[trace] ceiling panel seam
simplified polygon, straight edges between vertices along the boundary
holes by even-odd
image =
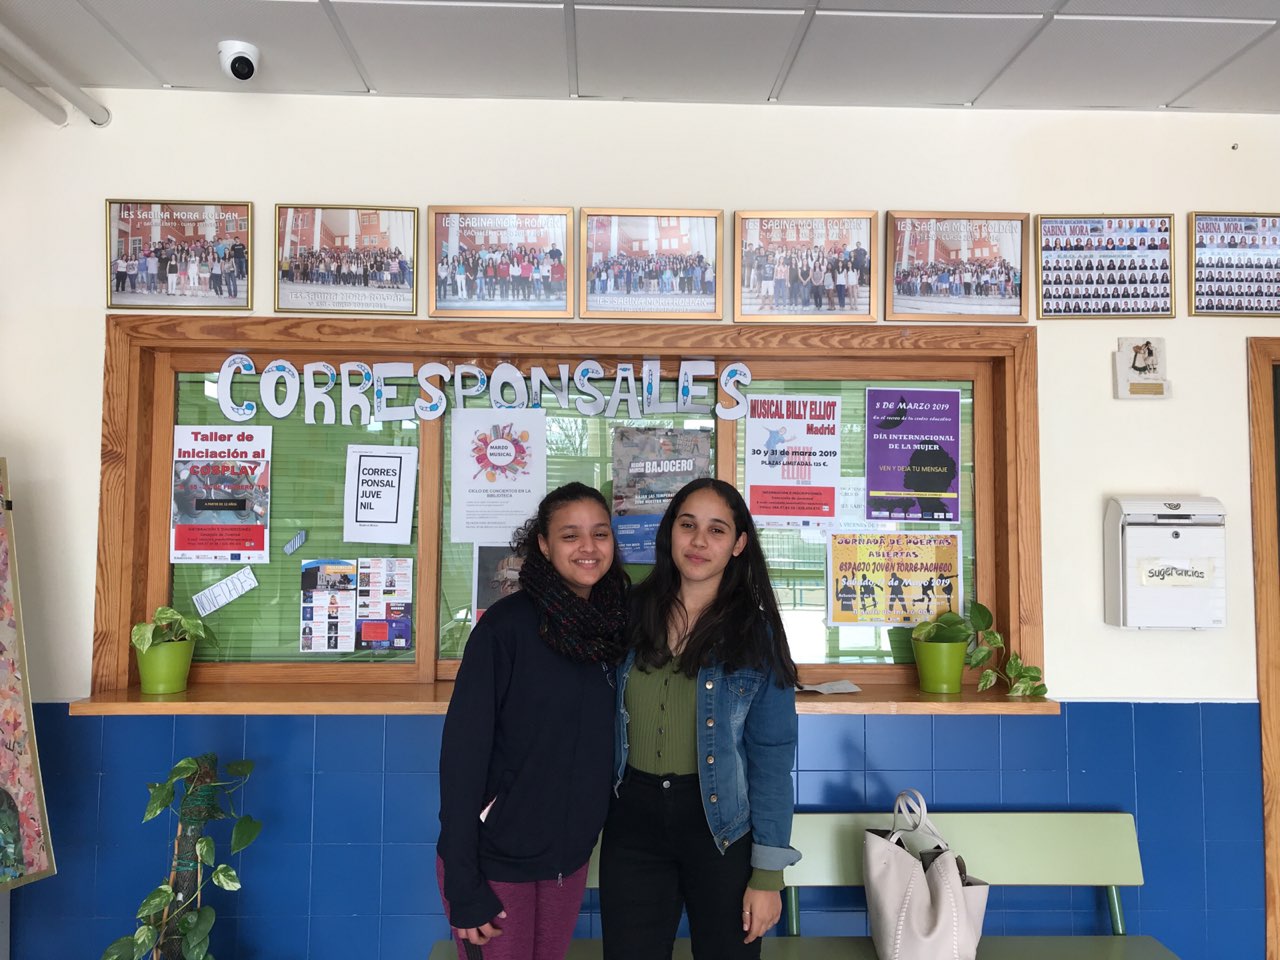
[[[139,65],[145,71],[150,74],[159,86],[166,86],[168,82],[114,27],[108,18],[103,15],[95,8],[90,0],[77,0],[80,7],[99,24],[102,29],[116,41]],[[87,83],[86,86],[101,86],[97,84]]]
[[[1019,49],[1014,52],[984,86],[966,101],[966,105],[977,105],[979,100],[1027,50],[1048,27],[1069,0],[1057,0],[1050,12],[1044,15],[1042,22],[1032,33]]]
[[[1185,89],[1167,101],[1167,105],[1176,105],[1178,101],[1187,96],[1198,87],[1205,83],[1239,59],[1256,46],[1272,36],[1280,28],[1280,24],[1273,24],[1271,28],[1261,34],[1252,41],[1246,44],[1217,66],[1211,69]]]
[[[795,31],[790,45],[784,56],[773,85],[768,95],[768,102],[777,102],[781,95],[782,90],[798,56],[799,51],[814,19],[818,4],[818,0],[814,0],[805,7],[802,18]]]
[[[568,87],[568,94],[570,98],[575,99],[580,95],[579,84],[576,36],[576,14],[574,0],[565,0],[564,8],[566,37],[566,60]]]
[[[319,0],[320,6],[324,11],[335,33],[350,59],[368,93],[377,93],[378,87],[371,77],[342,23],[339,15],[329,0]]]

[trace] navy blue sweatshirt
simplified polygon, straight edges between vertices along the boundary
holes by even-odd
[[[608,807],[613,756],[614,690],[613,670],[594,663],[576,664],[552,650],[538,635],[540,613],[529,595],[519,591],[488,607],[467,642],[444,726],[440,765],[441,829],[437,851],[444,864],[444,888],[452,927],[476,927],[493,919],[503,907],[487,882],[551,880],[572,873],[587,862],[604,823]],[[482,823],[478,815],[491,800],[493,805]]]

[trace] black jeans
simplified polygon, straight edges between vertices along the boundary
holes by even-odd
[[[653,776],[628,768],[618,796],[613,799],[603,835],[600,868],[600,899],[604,960],[666,960],[671,957],[682,908],[687,912],[694,960],[753,960],[760,957],[761,941],[743,944],[742,901],[751,873],[752,840],[749,832],[720,853],[705,818],[697,775]]]

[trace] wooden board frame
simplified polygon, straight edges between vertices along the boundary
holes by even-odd
[[[488,366],[518,357],[547,363],[594,357],[607,365],[618,360],[657,359],[673,372],[681,357],[747,362],[759,380],[777,376],[829,379],[837,376],[971,379],[974,383],[974,445],[980,598],[995,611],[1011,647],[1032,663],[1043,664],[1036,345],[1035,328],[986,327],[755,325],[598,323],[420,322],[269,317],[109,315],[104,374],[101,496],[94,627],[92,691],[94,695],[124,691],[137,681],[128,643],[129,628],[167,598],[169,575],[167,535],[175,373],[216,370],[230,353],[245,352],[264,366],[270,359],[470,362]],[[435,658],[437,584],[441,482],[426,465],[441,463],[442,422],[422,423],[418,588],[419,655],[416,664],[197,664],[192,683],[405,684],[448,679],[456,668]],[[911,666],[807,665],[800,672],[809,681],[844,675],[863,685],[915,682]],[[735,421],[717,421],[717,471],[736,481]]]
[[[1280,490],[1277,485],[1277,439],[1275,370],[1280,364],[1280,338],[1248,338],[1248,386],[1255,621],[1263,794],[1266,931],[1266,957],[1280,957],[1280,797],[1276,796],[1280,778],[1280,666],[1280,597],[1274,588],[1280,573],[1280,514],[1276,511]]]

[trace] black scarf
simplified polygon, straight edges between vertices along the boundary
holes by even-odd
[[[624,632],[627,620],[624,577],[607,575],[594,586],[589,599],[584,599],[574,592],[545,556],[537,548],[530,550],[520,569],[519,578],[522,590],[528,594],[540,611],[540,636],[551,648],[572,661],[581,663],[594,662],[610,665],[620,662],[625,648]]]

